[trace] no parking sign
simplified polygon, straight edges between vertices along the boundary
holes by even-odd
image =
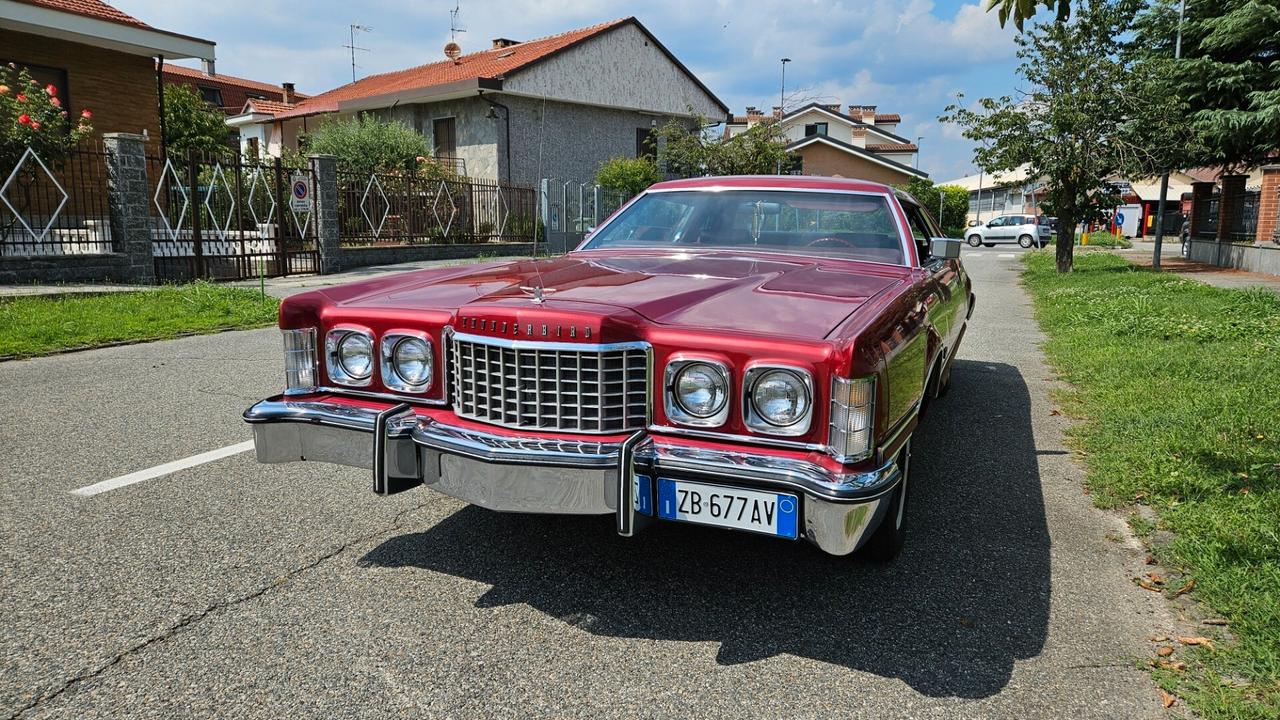
[[[311,182],[309,174],[298,173],[291,176],[290,208],[295,212],[310,212],[312,203]]]

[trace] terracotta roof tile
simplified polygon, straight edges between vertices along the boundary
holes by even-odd
[[[271,100],[253,99],[249,99],[245,104],[243,111],[245,114],[250,112],[273,115],[277,115],[294,109],[296,105]]]
[[[896,123],[901,122],[901,115],[894,113],[888,113],[884,114],[875,114],[875,123]]]
[[[163,71],[165,76],[173,75],[184,78],[188,78],[225,86],[232,86],[243,89],[271,93],[278,95],[282,93],[282,86],[219,73],[215,75],[207,75],[202,70],[178,65],[166,64]],[[295,97],[303,99],[310,96],[295,92]]]
[[[366,77],[313,97],[300,104],[284,117],[290,117],[336,111],[340,103],[403,91],[416,90],[465,80],[498,78],[600,33],[629,22],[635,22],[633,16],[570,31],[501,48],[493,48],[461,56],[456,61],[444,60],[415,67]]]
[[[17,0],[24,3],[88,17],[141,27],[150,27],[141,21],[99,0]]]
[[[866,149],[875,152],[914,152],[919,149],[914,143],[877,143],[875,144],[867,144]]]

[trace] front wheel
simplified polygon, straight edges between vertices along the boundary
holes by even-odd
[[[909,492],[909,468],[911,452],[911,441],[909,437],[899,453],[896,461],[901,473],[901,477],[897,487],[887,499],[888,507],[877,528],[861,550],[862,557],[872,562],[889,562],[899,555],[905,543],[905,507]]]
[[[967,243],[972,247],[976,248],[981,246],[982,244],[981,236],[976,234],[970,235],[967,239]]]
[[[1028,249],[1032,247],[1034,243],[1032,236],[1028,235],[1023,235],[1018,238],[1018,242],[1019,246],[1025,249]]]

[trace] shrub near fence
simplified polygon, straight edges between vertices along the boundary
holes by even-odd
[[[345,247],[462,244],[531,241],[536,204],[534,188],[465,178],[449,179],[427,178],[411,173],[366,173],[340,169],[337,173],[340,245]]]

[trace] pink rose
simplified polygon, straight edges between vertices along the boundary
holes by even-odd
[[[39,122],[37,122],[33,121],[32,123],[31,121],[31,128],[34,130],[39,130],[41,126]]]
[[[31,123],[31,117],[27,114],[22,114],[18,116],[18,120],[19,124],[26,125]]]
[[[83,118],[88,119],[92,117],[92,114],[90,110],[86,109],[82,111],[81,116]]]
[[[52,84],[48,84],[45,89],[47,94],[52,97],[57,97],[57,88]]]
[[[61,107],[61,103],[58,97],[55,96],[50,99],[51,104],[55,107]]]
[[[16,96],[16,100],[19,102],[25,102],[27,99],[26,95],[22,93],[18,93]]]

